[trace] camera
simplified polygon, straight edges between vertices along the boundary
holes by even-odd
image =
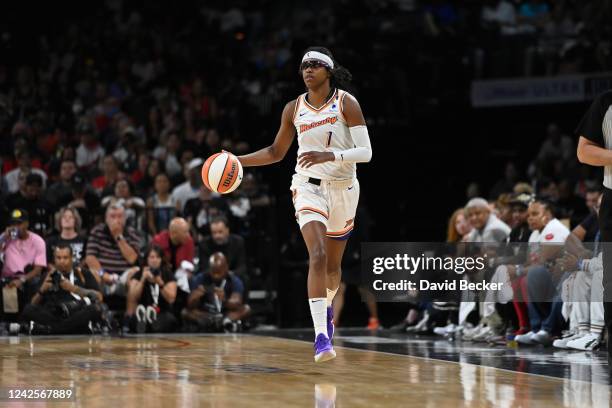
[[[156,277],[160,275],[161,273],[161,269],[157,268],[151,268],[151,272],[154,277]]]
[[[60,283],[62,279],[62,273],[56,270],[51,274],[52,284],[50,290],[50,291],[55,292],[59,291],[60,287]]]
[[[57,311],[63,318],[67,318],[76,312],[82,309],[84,302],[75,299],[70,301],[64,302],[57,305]]]

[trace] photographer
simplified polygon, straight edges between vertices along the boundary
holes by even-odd
[[[68,245],[60,245],[55,248],[54,255],[54,263],[55,269],[51,269],[47,274],[37,293],[33,296],[31,304],[27,305],[21,316],[21,320],[29,324],[30,334],[72,334],[87,333],[91,322],[99,322],[102,318],[102,296],[95,278],[89,270],[74,267],[72,248]]]
[[[163,261],[163,250],[155,245],[151,245],[146,252],[146,265],[133,275],[128,284],[128,289],[126,311],[124,322],[124,328],[132,329],[135,325],[138,333],[146,330],[152,332],[170,332],[175,328],[177,320],[172,313],[172,309],[177,293],[177,285],[172,271],[168,263]]]
[[[209,258],[209,272],[197,275],[193,280],[192,284],[193,288],[189,298],[187,307],[183,312],[183,320],[196,324],[200,330],[213,331],[226,331],[235,332],[241,329],[242,322],[250,313],[249,305],[243,304],[244,286],[240,278],[229,272],[227,260],[222,253],[216,252]]]

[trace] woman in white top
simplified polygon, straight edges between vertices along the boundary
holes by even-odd
[[[269,146],[253,153],[238,157],[244,167],[266,165],[278,162],[284,158],[297,132],[298,146],[298,158],[291,186],[297,220],[309,253],[308,292],[309,302],[315,330],[315,362],[325,361],[336,357],[331,342],[334,328],[331,304],[340,284],[341,262],[348,237],[352,231],[359,194],[355,163],[370,161],[372,152],[366,125],[361,109],[356,99],[343,89],[351,78],[350,73],[335,61],[330,51],[322,47],[311,47],[304,54],[299,71],[308,91],[285,105],[282,115],[280,128],[273,143]]]

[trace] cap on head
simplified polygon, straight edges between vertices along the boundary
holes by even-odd
[[[12,225],[21,224],[21,223],[29,220],[29,217],[27,211],[23,209],[18,208],[11,211],[9,220],[9,224]]]
[[[534,197],[532,194],[522,193],[521,194],[517,194],[513,195],[510,201],[510,205],[517,205],[524,206],[526,209],[533,200],[534,202]]]

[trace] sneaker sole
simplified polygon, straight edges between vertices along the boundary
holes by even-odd
[[[567,349],[569,349],[579,351],[584,351],[588,352],[595,351],[600,348],[600,344],[598,343],[597,345],[593,347],[583,348],[574,347],[568,346]]]
[[[333,359],[337,356],[335,352],[332,348],[332,350],[324,351],[320,353],[315,355],[314,359],[315,363],[318,363],[328,361]]]

